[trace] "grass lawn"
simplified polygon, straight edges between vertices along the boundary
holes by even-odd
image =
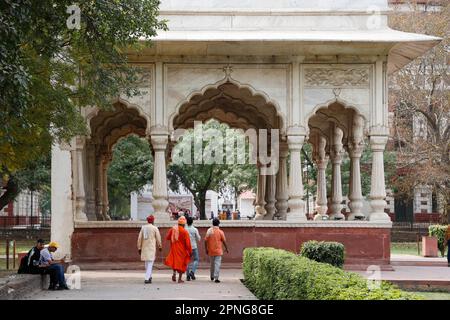
[[[427,300],[450,300],[450,292],[411,292],[413,293],[424,297],[426,301]]]
[[[18,240],[20,241],[16,241],[16,255],[20,252],[25,251],[29,251],[35,244],[35,240]],[[5,259],[6,251],[6,240],[2,239],[1,241],[0,239],[0,270],[6,270],[6,257]],[[12,247],[10,247],[10,268],[11,270],[13,265],[12,256],[13,254]],[[17,258],[16,261],[16,269],[18,268],[19,262]]]
[[[416,242],[401,242],[393,243],[395,242],[391,243],[391,254],[401,254],[416,255],[420,255],[421,251],[421,243],[419,243],[419,248],[420,252],[418,252],[418,246]]]

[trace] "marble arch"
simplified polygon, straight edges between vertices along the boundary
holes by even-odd
[[[107,180],[107,172],[108,166],[112,159],[113,146],[118,142],[118,140],[131,134],[135,134],[146,139],[149,125],[147,119],[137,107],[117,101],[109,110],[97,110],[87,117],[90,130],[89,135],[85,138],[82,153],[85,175],[84,181],[85,207],[84,211],[88,220],[111,220],[108,213],[109,207]]]
[[[195,105],[197,109],[197,115],[203,114],[204,116],[199,119],[206,120],[213,116],[207,111],[213,109],[222,111],[219,121],[226,122],[230,122],[230,126],[235,126],[239,128],[245,127],[262,128],[277,128],[282,132],[286,132],[286,120],[277,102],[271,99],[265,92],[257,90],[249,84],[244,84],[234,79],[227,75],[224,79],[214,84],[204,86],[202,89],[191,92],[186,99],[182,101],[177,105],[176,110],[169,118],[169,131],[181,127],[187,127],[192,126],[192,123],[187,124],[183,122],[182,114]],[[255,111],[262,116],[262,122],[258,123],[252,123],[245,115],[246,111]],[[249,110],[235,110],[239,106]],[[242,117],[245,121],[239,123],[238,117]],[[233,116],[227,118],[227,113]]]

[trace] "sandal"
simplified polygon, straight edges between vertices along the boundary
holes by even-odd
[[[175,282],[176,282],[176,275],[173,275],[172,277],[172,281]]]
[[[184,281],[180,279],[179,278],[178,283],[184,283]]]

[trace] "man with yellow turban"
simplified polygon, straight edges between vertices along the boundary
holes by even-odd
[[[170,251],[168,255],[165,260],[165,265],[169,266],[173,270],[172,281],[176,282],[177,280],[176,275],[177,271],[179,275],[178,279],[178,283],[183,283],[182,276],[186,271],[188,263],[190,262],[190,258],[192,251],[189,233],[185,229],[186,222],[186,218],[183,216],[178,219],[177,225],[171,228],[168,233],[166,237],[167,240],[170,240]]]

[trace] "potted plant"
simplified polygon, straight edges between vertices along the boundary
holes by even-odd
[[[445,255],[446,243],[445,238],[448,226],[446,225],[430,225],[429,228],[429,236],[432,237],[436,238],[437,245],[436,245],[440,252],[442,257],[446,256]],[[436,255],[437,257],[437,252]]]

